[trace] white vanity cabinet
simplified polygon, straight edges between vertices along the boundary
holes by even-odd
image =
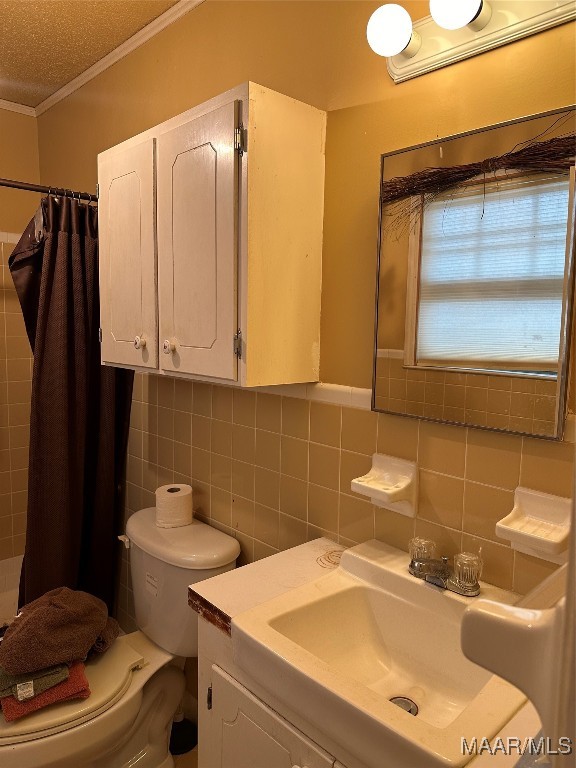
[[[102,363],[245,386],[261,386],[318,380],[324,168],[325,112],[249,82],[98,155]]]
[[[274,697],[259,686],[235,664],[230,636],[220,628],[199,616],[198,691],[198,768],[365,768],[367,767],[330,740],[311,723],[301,718],[298,714],[285,711]],[[277,686],[283,685],[288,681],[277,680]]]
[[[210,692],[209,726],[199,737],[206,740],[201,745],[199,768],[333,768],[336,760],[261,701],[233,678],[217,666],[213,665]]]

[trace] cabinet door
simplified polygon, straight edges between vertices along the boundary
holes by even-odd
[[[99,201],[99,266],[102,338],[101,353],[102,361],[108,363],[149,368],[158,368],[156,263],[154,223],[155,219],[154,170],[155,139],[125,148],[121,145],[100,155],[98,159]]]
[[[209,749],[201,752],[199,768],[332,768],[334,759],[259,700],[235,680],[217,666],[212,665],[212,726],[210,730]]]
[[[236,231],[237,153],[234,148],[237,102],[233,102],[158,136],[158,237],[160,320],[160,367],[167,372],[198,374],[232,380],[237,379],[237,359],[234,352],[233,341],[237,326],[236,275],[237,242]]]

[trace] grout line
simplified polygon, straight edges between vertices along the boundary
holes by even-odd
[[[484,487],[503,491],[513,493],[515,489],[508,488],[479,481],[470,479],[464,476],[453,475],[424,467],[419,467],[419,470],[436,475],[452,479],[461,480],[466,483],[470,483]]]
[[[18,243],[22,235],[17,233],[1,231],[0,234],[0,243],[2,246],[2,262],[6,269],[8,266],[6,261],[6,264],[3,260],[3,247],[5,243],[16,244]],[[0,108],[2,108],[2,100],[0,100]]]
[[[512,548],[512,591],[516,592],[518,591],[517,586],[518,575],[517,572],[517,550],[514,548]]]
[[[462,534],[464,531],[464,525],[466,513],[466,503],[465,505],[467,475],[468,469],[468,458],[469,438],[470,432],[468,427],[466,427],[465,440],[464,467],[464,472],[462,492],[462,509],[461,526]]]
[[[311,406],[309,403],[308,408],[308,445],[306,449],[306,482],[307,486],[306,491],[306,513],[305,518],[307,526],[310,525],[309,516],[309,499],[310,477],[310,452],[309,445],[310,447],[311,426]]]

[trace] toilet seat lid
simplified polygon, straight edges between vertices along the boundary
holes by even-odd
[[[94,656],[84,667],[91,693],[87,699],[77,699],[52,705],[12,722],[8,722],[0,714],[0,746],[35,739],[65,730],[91,719],[112,706],[122,697],[130,685],[133,670],[144,665],[144,657],[120,636],[104,654]]]

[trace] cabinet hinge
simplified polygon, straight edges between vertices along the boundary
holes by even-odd
[[[247,131],[242,124],[239,127],[235,128],[234,135],[234,149],[238,151],[242,156],[247,150]]]
[[[99,198],[100,190],[98,182],[96,185],[96,195],[97,199]]]
[[[235,355],[240,359],[242,358],[242,333],[239,328],[233,338],[233,350]]]
[[[212,709],[212,686],[209,686],[207,690],[207,698],[206,696],[207,709],[210,710]]]
[[[102,329],[100,326],[99,331],[99,342],[102,343],[103,336]]]

